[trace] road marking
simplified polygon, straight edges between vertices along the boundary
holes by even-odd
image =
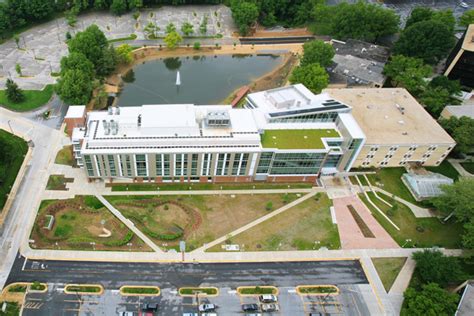
[[[22,268],[22,271],[24,271],[28,258],[25,258]]]

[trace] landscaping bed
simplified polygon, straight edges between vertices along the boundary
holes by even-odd
[[[64,190],[64,191],[68,190],[66,187],[66,183],[71,183],[75,180],[72,178],[67,178],[63,175],[50,175],[47,184],[46,189],[49,190]]]
[[[60,200],[50,200],[42,201],[30,237],[35,242],[30,244],[32,248],[42,249],[81,250],[123,250],[150,251],[150,249],[137,237],[119,220],[106,208],[102,204],[98,199],[93,196],[78,196],[72,199]]]
[[[7,200],[8,196],[23,162],[25,156],[28,150],[27,142],[21,138],[0,129],[0,149],[4,153],[0,158],[0,212],[1,212]]]
[[[147,295],[151,295],[156,296],[160,295],[160,288],[155,286],[122,286],[120,289],[121,294],[124,295],[141,295],[139,294]]]
[[[376,193],[382,198],[391,204],[397,203],[399,209],[390,211],[390,207],[375,197],[372,192],[367,192],[373,203],[379,207],[400,229],[398,232],[366,199],[364,195],[360,194],[360,198],[372,212],[373,215],[376,219],[400,246],[407,247],[431,247],[436,246],[450,248],[460,248],[461,244],[461,239],[460,234],[463,229],[462,224],[457,223],[451,218],[446,224],[436,217],[426,218],[416,218],[408,207],[400,203],[395,202],[392,198],[380,193]]]
[[[64,146],[57,154],[55,159],[55,163],[70,166],[74,166],[74,161],[72,144],[67,146]]]
[[[123,215],[133,221],[139,229],[157,243],[160,247],[179,250],[179,240],[185,240],[188,251],[195,249],[240,227],[268,213],[268,207],[276,209],[297,198],[297,194],[266,194],[244,195],[202,195],[180,196],[110,196],[106,197]]]
[[[398,275],[400,271],[403,267],[407,259],[408,258],[402,257],[400,258],[372,258],[372,261],[381,280],[387,293],[388,293]]]
[[[218,289],[214,287],[183,287],[179,289],[179,295],[186,296],[203,295],[217,295],[218,293]]]
[[[15,284],[17,285],[13,285],[8,288],[8,292],[13,293],[25,293],[27,289],[27,285],[25,284]]]
[[[103,291],[103,287],[100,285],[66,285],[64,289],[65,292],[76,293],[81,294],[79,293],[90,294],[101,294]]]
[[[274,184],[270,183],[257,183],[245,184],[225,183],[221,184],[211,183],[168,183],[164,184],[146,183],[135,183],[127,184],[113,183],[105,185],[112,188],[112,191],[159,191],[157,190],[166,191],[205,190],[241,190],[264,189],[308,189],[312,187],[312,183],[278,183]]]
[[[261,223],[254,227],[235,236],[229,236],[226,242],[215,246],[209,249],[209,251],[223,251],[224,244],[236,244],[241,245],[241,250],[246,251],[305,250],[313,250],[322,247],[326,247],[330,249],[340,249],[340,242],[337,225],[332,223],[330,211],[331,202],[326,194],[318,193],[317,196],[310,198],[278,215]]]
[[[11,110],[21,112],[33,110],[44,105],[51,99],[53,92],[53,85],[46,85],[43,90],[23,90],[25,98],[23,102],[17,103],[13,103],[7,99],[5,90],[0,90],[0,104],[6,108]]]
[[[274,295],[278,294],[278,290],[276,287],[272,286],[255,286],[251,287],[249,286],[246,286],[242,287],[238,287],[237,290],[238,294],[243,295],[255,295],[270,294],[274,294]]]
[[[313,295],[320,295],[335,294],[339,294],[339,290],[336,286],[332,285],[317,285],[313,286],[298,286],[296,291],[300,294]]]
[[[375,238],[375,236],[368,226],[352,205],[346,205],[355,221],[361,232],[365,238]]]

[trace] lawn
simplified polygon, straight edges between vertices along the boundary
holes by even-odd
[[[263,189],[289,189],[287,188],[296,189],[308,189],[312,187],[312,183],[252,183],[248,184],[244,183],[224,183],[220,184],[212,183],[163,183],[159,184],[151,183],[113,184],[107,184],[112,187],[112,191],[155,191],[159,190],[164,191],[199,190],[240,190]]]
[[[72,178],[67,178],[63,175],[50,175],[47,184],[46,189],[49,190],[68,190],[66,187],[66,183],[71,183],[75,180]]]
[[[66,285],[65,290],[66,291],[72,292],[76,292],[81,293],[81,292],[90,293],[100,293],[102,289],[100,286],[88,285],[89,286],[73,285]]]
[[[340,137],[339,133],[333,129],[307,129],[305,130],[265,130],[261,138],[262,147],[267,148],[290,149],[323,149],[324,146],[321,138],[330,137]]]
[[[15,316],[20,315],[21,306],[16,302],[2,302],[4,301],[0,302],[0,306],[3,306],[4,303],[7,303],[7,306],[5,311],[2,311],[0,308],[0,316]]]
[[[179,289],[179,294],[182,295],[194,295],[198,294],[205,295],[216,295],[218,292],[217,288],[211,287],[183,287]]]
[[[474,162],[465,162],[461,163],[462,167],[468,172],[474,175]]]
[[[13,103],[8,100],[6,96],[5,90],[0,90],[0,105],[1,105],[11,110],[21,112],[33,110],[44,105],[51,99],[53,92],[53,85],[46,85],[43,90],[23,90],[25,98],[24,102],[17,103]]]
[[[108,250],[124,250],[149,251],[149,248],[137,237],[120,221],[93,196],[76,196],[75,198],[63,200],[48,200],[42,201],[30,238],[34,240],[31,247],[39,249]],[[50,223],[51,216],[55,217],[51,229],[47,227]],[[126,244],[131,243],[131,246]]]
[[[444,160],[439,166],[433,167],[425,167],[427,170],[432,172],[439,173],[452,179],[455,181],[457,181],[459,177],[459,173],[457,171],[451,164],[448,160]]]
[[[134,286],[124,286],[121,288],[121,292],[127,294],[142,294],[155,295],[159,295],[161,290],[157,287],[147,286],[142,287]]]
[[[297,198],[296,194],[258,194],[254,195],[203,195],[181,196],[108,196],[107,199],[128,218],[134,222],[138,228],[153,240],[161,247],[171,249],[178,249],[180,240],[186,240],[186,250],[190,251],[229,233],[238,228],[268,213],[267,205],[270,201],[272,205],[272,209],[276,209]]]
[[[377,170],[377,174],[368,174],[367,176],[372,185],[377,185],[383,189],[405,200],[415,204],[419,204],[414,198],[409,191],[401,179],[402,174],[406,173],[405,168],[401,167],[396,167],[394,168],[384,168]]]
[[[462,225],[451,220],[447,223],[443,223],[437,218],[416,218],[408,207],[398,202],[398,209],[390,216],[388,211],[390,207],[376,198],[370,191],[368,194],[374,204],[378,206],[400,229],[400,231],[396,230],[383,216],[370,205],[362,194],[358,195],[361,199],[372,212],[375,218],[394,239],[400,246],[409,247],[431,247],[436,246],[450,248],[459,248],[461,241],[460,235],[463,229]],[[393,205],[392,198],[378,192],[378,195]],[[407,241],[407,239],[411,239],[411,242]]]
[[[382,282],[387,293],[388,293],[400,271],[406,262],[407,258],[403,257],[401,258],[372,258],[372,261]]]
[[[11,189],[15,181],[24,159],[25,154],[27,153],[28,147],[27,143],[22,139],[5,131],[0,129],[0,201],[0,212],[1,212],[5,204]]]
[[[326,247],[330,249],[340,249],[340,243],[337,225],[333,224],[331,219],[330,210],[331,202],[326,194],[320,194],[318,198],[311,198],[264,222],[250,229],[228,239],[225,243],[232,244],[239,244],[242,250],[249,251],[301,250],[307,250],[318,249],[321,247]],[[223,244],[211,247],[210,251],[222,251]]]
[[[74,161],[72,144],[67,146],[64,146],[57,154],[55,159],[55,163],[70,166],[74,166]]]
[[[276,287],[270,286],[265,286],[259,287],[261,286],[249,287],[245,287],[247,286],[243,287],[239,287],[237,290],[238,293],[242,295],[257,295],[268,294],[272,294],[276,295],[278,291]]]

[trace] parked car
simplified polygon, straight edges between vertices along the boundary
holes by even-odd
[[[186,312],[188,313],[183,313],[182,316],[199,316],[198,313],[190,312]]]
[[[147,312],[156,312],[158,309],[158,304],[154,303],[145,303],[142,307],[142,311]]]
[[[273,303],[278,301],[277,296],[276,296],[272,294],[264,294],[266,295],[261,295],[259,296],[260,302],[265,303]]]
[[[201,313],[201,316],[217,316],[217,313]]]
[[[274,303],[266,303],[261,305],[261,308],[263,312],[274,312],[279,311],[279,305]]]
[[[217,307],[213,304],[200,304],[199,307],[199,312],[213,312],[216,308]]]
[[[259,310],[259,306],[256,304],[243,304],[242,306],[242,310],[245,312],[250,312],[257,311]]]
[[[262,316],[262,314],[260,313],[245,313],[245,316]]]
[[[119,316],[136,316],[137,314],[137,313],[129,311],[125,311],[123,312],[119,312]]]

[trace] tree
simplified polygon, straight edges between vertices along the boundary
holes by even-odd
[[[93,88],[92,82],[86,73],[79,70],[68,70],[61,77],[56,85],[55,89],[57,93],[63,101],[69,104],[87,104],[90,100]]]
[[[474,135],[474,119],[464,116],[460,118],[452,117],[448,119],[441,118],[439,122],[448,133],[453,137],[457,144],[455,148],[454,147],[454,152],[458,154],[466,154],[471,152],[474,147],[474,138],[471,136]]]
[[[317,63],[324,67],[329,66],[332,62],[332,58],[334,57],[335,51],[331,44],[327,44],[323,41],[319,40],[313,40],[315,41],[308,42],[303,45],[303,57],[301,61],[301,65],[304,66],[313,63]]]
[[[21,76],[22,76],[22,68],[20,64],[18,62],[15,66],[15,69],[18,75]]]
[[[121,16],[119,15],[121,15],[127,11],[127,4],[125,0],[113,0],[111,5],[110,6],[110,10],[113,14]]]
[[[66,71],[71,70],[79,70],[86,74],[89,78],[93,79],[95,74],[94,66],[91,61],[88,60],[84,54],[76,52],[72,52],[67,56],[63,57],[60,62],[61,68],[61,75],[63,75]]]
[[[14,103],[18,103],[22,102],[25,98],[23,92],[13,80],[7,78],[6,83],[6,95],[8,100]]]
[[[441,188],[443,192],[441,195],[432,200],[434,206],[445,214],[450,214],[452,211],[458,221],[466,223],[474,219],[474,178],[461,178],[460,180],[451,185],[443,186]],[[472,126],[473,130],[474,132],[474,126]]]
[[[255,3],[236,0],[233,0],[231,6],[232,16],[239,29],[240,35],[247,35],[249,28],[257,19],[259,15],[259,11],[257,6]]]
[[[424,250],[413,253],[413,258],[416,263],[416,272],[423,283],[428,283],[432,282],[440,284],[441,286],[445,286],[453,282],[460,280],[462,276],[462,271],[457,257],[446,256],[438,250]]]
[[[433,21],[437,21],[441,23],[446,26],[452,35],[454,34],[455,24],[456,26],[456,20],[451,9],[448,9],[444,10],[439,10],[434,12],[432,19]]]
[[[169,23],[166,27],[166,31],[165,29],[166,34],[168,34],[172,32],[176,32],[176,27],[173,23]]]
[[[441,88],[446,89],[449,93],[451,95],[455,96],[459,96],[461,93],[461,86],[459,80],[451,80],[447,77],[443,75],[439,75],[432,79],[428,85],[431,88]]]
[[[128,64],[132,62],[133,60],[133,55],[132,53],[133,49],[130,45],[126,44],[122,44],[124,45],[120,45],[116,50],[117,55],[117,59],[118,63],[124,64]]]
[[[182,41],[182,37],[175,31],[174,32],[168,33],[164,39],[164,41],[166,44],[168,48],[172,49],[176,48],[181,41]]]
[[[454,16],[452,10],[449,9],[445,10],[434,10],[428,7],[415,7],[411,13],[406,23],[405,28],[406,28],[414,24],[419,22],[432,20],[440,22],[445,25],[453,34],[456,21]]]
[[[474,9],[472,9],[464,12],[460,18],[458,23],[460,26],[467,27],[471,24],[474,24]]]
[[[134,9],[139,10],[143,7],[143,0],[129,0],[128,5],[129,9],[132,10]]]
[[[408,316],[443,315],[454,315],[459,298],[457,294],[450,293],[440,287],[435,283],[430,283],[423,286],[421,291],[418,291],[410,287],[404,292],[404,305],[401,311],[401,316]]]
[[[329,77],[324,68],[317,63],[313,63],[305,66],[299,66],[294,69],[290,77],[290,82],[294,84],[299,83],[303,84],[310,90],[314,93],[319,94],[322,90],[322,89],[326,88],[329,82]]]
[[[420,103],[424,105],[427,111],[435,118],[439,117],[441,112],[446,105],[450,103],[451,96],[446,89],[439,87],[434,88],[429,88],[424,91],[421,95],[420,99]]]
[[[435,64],[443,58],[447,56],[454,44],[454,37],[446,25],[438,21],[432,20],[428,20],[415,23],[404,30],[401,34],[399,40],[395,43],[394,48],[395,54],[399,54],[411,57],[415,57],[423,59],[427,64]]]
[[[425,65],[421,59],[408,57],[401,55],[396,55],[391,58],[390,62],[386,64],[383,71],[386,76],[388,76],[390,81],[393,86],[402,87],[406,88],[409,92],[415,96],[419,96],[426,88],[426,84],[423,78],[430,77],[432,70],[430,66]]]
[[[406,22],[405,27],[406,28],[416,23],[423,21],[431,20],[433,16],[434,10],[429,7],[418,6],[413,9],[410,14]]]
[[[331,32],[337,39],[345,39],[349,38],[362,40],[370,42],[374,42],[384,36],[393,34],[398,31],[399,17],[393,10],[385,9],[378,5],[365,3],[362,0],[354,4],[349,4],[345,2],[339,4],[331,10],[333,14],[330,20],[330,26]]]
[[[474,219],[471,219],[471,220],[463,225],[464,230],[464,234],[462,236],[462,244],[464,248],[470,249],[474,249]]]
[[[147,35],[147,37],[152,39],[156,38],[156,31],[157,33],[160,29],[155,23],[151,22],[150,22],[145,26],[144,31]]]
[[[194,42],[193,47],[193,49],[198,50],[202,47],[201,46],[200,42]]]
[[[194,33],[193,25],[190,23],[189,22],[185,22],[182,26],[181,29],[182,33],[186,36],[189,36]]]
[[[108,5],[106,1],[104,0],[94,0],[94,8],[97,10],[104,10],[108,8]]]
[[[20,39],[18,35],[16,33],[13,37],[18,49],[21,47],[19,45]]]

